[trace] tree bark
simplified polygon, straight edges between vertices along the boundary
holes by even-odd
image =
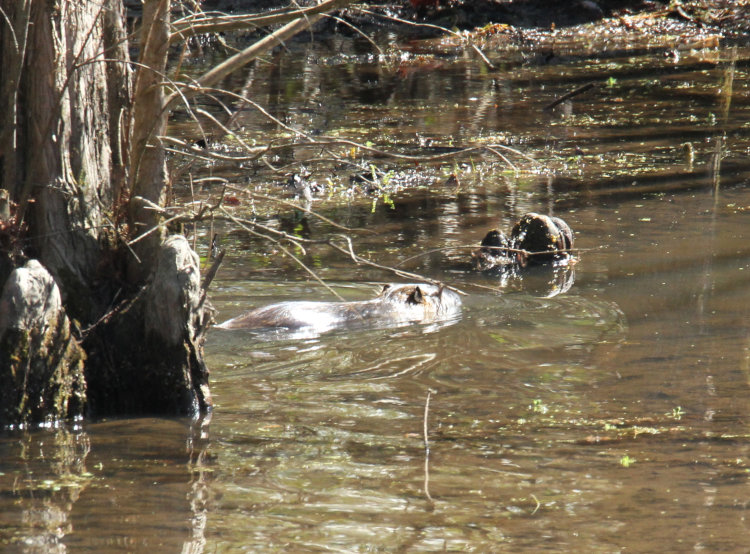
[[[0,0],[0,190],[0,284],[10,275],[0,308],[0,426],[69,417],[84,412],[89,415],[154,413],[192,415],[211,409],[207,367],[203,359],[203,341],[212,311],[200,286],[199,259],[182,236],[166,238],[161,218],[168,177],[161,137],[166,134],[170,98],[165,93],[169,33],[171,0],[144,0],[139,39],[140,58],[135,71],[131,72],[122,0]],[[319,17],[316,12],[346,4],[350,0],[325,0],[311,18],[291,23],[204,75],[199,82],[209,86]]]
[[[86,374],[90,410],[98,416],[128,413],[142,413],[181,415],[191,416],[211,409],[211,396],[208,384],[208,370],[203,359],[203,342],[211,312],[200,284],[199,259],[182,235],[174,235],[164,242],[157,257],[155,271],[149,285],[113,317],[100,325],[84,342],[89,358]]]
[[[158,214],[133,201],[128,228],[121,224],[120,213],[130,198],[141,197],[161,205],[167,180],[164,151],[155,139],[166,130],[163,87],[170,0],[149,0],[144,10],[141,65],[133,99],[122,0],[91,2],[49,2],[45,0],[0,0],[0,78],[0,105],[4,108],[0,133],[0,188],[6,190],[0,222],[0,277],[4,283],[11,268],[31,261],[8,280],[0,332],[0,426],[62,418],[85,412],[89,415],[155,413],[190,415],[210,409],[208,374],[202,355],[202,344],[210,313],[200,286],[198,260],[183,237],[164,241],[160,228],[130,249],[124,242],[160,223]],[[74,339],[66,312],[83,328]]]
[[[130,262],[130,279],[142,280],[147,277],[164,236],[164,231],[160,228],[161,214],[148,206],[141,198],[159,206],[163,205],[167,178],[165,153],[157,138],[166,134],[167,118],[164,89],[169,33],[170,0],[144,0],[140,37],[141,51],[136,75],[133,108],[133,153],[131,177],[131,199],[129,213],[132,236],[137,237],[146,232],[151,233],[137,243],[135,249],[138,259]]]
[[[0,294],[0,363],[0,421],[22,425],[31,422],[62,419],[83,414],[86,398],[86,388],[83,370],[85,353],[71,334],[70,323],[64,311],[59,290],[52,276],[38,261],[31,260],[24,267],[14,270]]]
[[[19,205],[16,221],[28,221],[30,243],[25,252],[42,260],[61,287],[63,299],[73,317],[88,319],[96,314],[102,296],[91,293],[96,269],[105,247],[100,241],[99,230],[103,222],[102,207],[111,205],[111,159],[106,64],[93,62],[104,50],[102,35],[102,15],[112,0],[101,3],[62,3],[58,11],[49,3],[37,0],[1,0],[0,7],[14,18],[3,23],[3,74],[11,77],[2,91],[2,103],[5,108],[1,156],[3,185]]]

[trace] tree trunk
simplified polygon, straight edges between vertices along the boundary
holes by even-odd
[[[200,285],[199,260],[184,237],[175,234],[164,242],[157,257],[155,271],[150,284],[114,317],[103,323],[84,342],[89,358],[89,366],[97,369],[87,371],[89,407],[96,415],[111,415],[125,413],[140,413],[193,415],[207,411],[211,406],[211,396],[208,386],[208,371],[203,360],[203,337],[212,311],[206,307],[205,295]]]
[[[0,425],[69,417],[84,410],[91,415],[136,413],[189,414],[209,410],[211,403],[207,370],[203,358],[203,338],[212,312],[200,287],[199,260],[182,236],[165,239],[162,218],[167,176],[162,136],[166,133],[169,104],[181,97],[173,90],[165,95],[171,0],[144,0],[139,39],[139,64],[130,64],[121,0],[0,0],[0,285],[12,276],[0,302],[4,306],[0,331],[0,389]],[[291,22],[196,79],[207,87],[309,25],[320,13],[347,4],[352,0],[326,0],[306,12],[306,18],[289,13],[273,16]]]
[[[159,206],[163,204],[167,179],[165,153],[158,140],[166,133],[167,117],[164,89],[169,33],[170,0],[144,0],[142,22],[140,36],[141,47],[138,70],[136,74],[133,107],[133,153],[131,177],[131,199],[129,212],[130,216],[131,234],[137,237],[148,231],[152,231],[134,247],[139,259],[130,262],[130,277],[141,281],[147,276],[163,239],[164,233],[160,226],[161,214],[150,208],[148,202]]]
[[[109,208],[112,204],[110,181],[111,158],[107,90],[107,64],[91,62],[104,51],[102,13],[108,4],[64,2],[57,11],[52,4],[36,0],[2,0],[3,11],[14,13],[13,27],[2,26],[2,75],[13,75],[2,91],[3,105],[8,108],[4,114],[2,151],[3,185],[19,205],[18,218],[29,222],[31,247],[25,251],[44,260],[44,264],[63,287],[63,301],[75,290],[88,288],[102,251],[98,238],[103,206]],[[76,316],[90,316],[96,302],[83,298],[78,300],[75,307],[80,309]],[[25,43],[17,42],[26,35]]]
[[[0,0],[0,107],[0,187],[9,193],[0,210],[0,285],[12,269],[33,257],[32,266],[49,271],[49,290],[58,290],[61,304],[53,319],[45,319],[44,302],[31,302],[21,311],[7,309],[0,342],[0,386],[14,384],[16,394],[4,396],[0,424],[28,422],[68,416],[85,405],[88,414],[158,413],[191,414],[209,409],[208,373],[202,358],[202,343],[209,311],[199,284],[199,261],[182,238],[163,240],[157,211],[144,209],[140,197],[161,205],[166,184],[164,152],[156,140],[166,129],[163,87],[170,0],[149,0],[145,3],[141,56],[132,107],[128,46],[122,18],[122,0],[87,2],[32,0]],[[48,385],[67,378],[76,385],[69,387],[69,405],[24,392],[18,367],[38,366],[37,375],[56,375]],[[59,355],[63,344],[70,346],[67,365],[73,377],[58,377]],[[80,348],[71,337],[65,313],[75,320]],[[125,242],[154,227],[149,237],[129,247]],[[129,226],[121,226],[122,215],[130,198]],[[18,323],[19,316],[38,323],[28,330]]]

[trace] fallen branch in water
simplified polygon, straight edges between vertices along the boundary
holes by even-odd
[[[489,250],[495,254],[507,253],[525,256],[568,254],[572,256],[578,253],[587,251],[590,249],[582,249],[578,248],[535,252],[507,247],[472,245],[453,245],[431,249],[414,255],[404,259],[394,266],[397,268],[413,260],[435,253],[456,250],[463,250],[467,249],[474,250],[484,249]],[[570,261],[574,263],[574,258]]]
[[[576,89],[565,94],[542,108],[544,112],[552,109],[567,100],[583,93],[593,88],[596,85],[593,83],[588,83]]]
[[[428,420],[430,399],[433,390],[429,388],[425,404],[423,423],[423,434],[425,453],[424,478],[424,488],[425,494],[430,501],[433,500],[429,491],[429,455],[430,453],[428,435]]]

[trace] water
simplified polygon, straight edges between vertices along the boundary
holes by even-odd
[[[441,325],[331,331],[320,336],[288,338],[212,330],[206,346],[216,407],[211,417],[197,422],[142,418],[79,423],[71,427],[5,434],[0,438],[0,544],[9,551],[172,551],[195,552],[276,551],[743,551],[750,548],[748,522],[750,443],[747,423],[750,393],[750,245],[747,130],[749,123],[746,57],[735,63],[732,103],[722,117],[722,96],[714,90],[726,75],[730,52],[711,49],[678,67],[660,53],[618,58],[616,81],[598,95],[549,115],[537,109],[572,86],[553,75],[568,74],[580,82],[601,77],[601,68],[574,58],[555,67],[530,65],[488,73],[475,61],[452,61],[438,71],[412,74],[384,99],[363,98],[344,71],[364,72],[365,65],[311,66],[325,78],[291,78],[277,99],[277,114],[313,127],[318,117],[327,132],[391,117],[395,125],[373,129],[373,139],[413,144],[415,130],[441,143],[450,134],[458,142],[503,131],[551,169],[517,176],[504,168],[459,163],[460,186],[445,186],[445,167],[399,168],[414,187],[391,190],[392,207],[383,201],[315,201],[337,222],[371,231],[353,233],[356,252],[375,261],[442,279],[467,293],[461,319]],[[507,280],[467,271],[469,251],[491,227],[507,228],[530,209],[563,217],[576,232],[577,263],[566,269]],[[211,290],[220,321],[251,307],[286,299],[334,299],[273,247],[221,226],[230,254]],[[384,270],[355,265],[324,245],[294,251],[349,300],[376,295],[378,282],[398,280]],[[268,224],[318,239],[331,228],[323,222],[278,208],[268,211]],[[331,112],[305,113],[301,82],[308,82],[324,106],[333,93]],[[491,96],[499,105],[480,117],[476,106]]]

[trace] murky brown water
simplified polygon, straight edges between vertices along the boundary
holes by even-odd
[[[355,234],[356,251],[372,259],[445,280],[467,292],[462,319],[450,325],[333,332],[301,340],[213,330],[206,345],[216,406],[210,421],[136,419],[83,424],[76,427],[0,437],[0,544],[10,551],[292,551],[580,551],[584,552],[743,551],[750,549],[750,429],[750,197],[748,165],[750,119],[747,56],[737,56],[730,105],[718,91],[727,73],[729,52],[710,50],[683,55],[678,63],[659,54],[608,59],[612,70],[575,58],[555,65],[510,65],[492,72],[473,61],[447,61],[442,69],[415,73],[392,85],[364,79],[368,65],[322,58],[265,99],[287,121],[363,138],[379,142],[414,144],[416,132],[439,145],[502,134],[555,170],[517,176],[502,167],[428,167],[403,172],[422,187],[392,192],[393,207],[381,201],[316,201],[336,221],[375,232]],[[530,209],[561,216],[573,227],[581,252],[572,277],[541,272],[508,282],[466,271],[468,252],[492,226],[505,228]],[[244,234],[223,229],[230,256],[213,286],[212,300],[223,318],[275,300],[331,298],[296,266]],[[318,245],[299,255],[346,298],[367,298],[392,275],[352,263]],[[278,207],[269,224],[314,237],[331,230],[324,224]],[[605,79],[609,71],[614,81],[550,115],[539,108],[582,82]],[[442,186],[447,172],[458,169],[462,185]],[[267,74],[259,74],[256,87],[267,90]],[[566,279],[575,278],[570,289],[557,295]],[[297,67],[282,57],[283,71]]]

